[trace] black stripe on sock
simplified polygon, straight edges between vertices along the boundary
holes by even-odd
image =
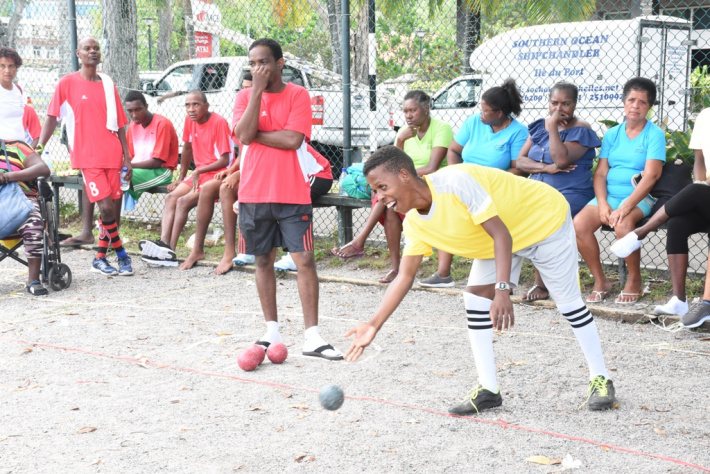
[[[573,315],[581,311],[585,310],[589,311],[588,310],[585,304],[583,306],[572,311],[566,313],[562,313],[563,316],[567,317],[571,315]]]
[[[576,329],[579,328],[583,327],[589,324],[595,320],[592,318],[590,318],[580,324],[571,324],[572,327]]]
[[[490,324],[483,326],[476,326],[468,325],[468,329],[473,330],[480,330],[491,329],[493,328],[492,321]]]
[[[477,315],[489,314],[490,311],[488,310],[482,311],[476,310],[466,309],[467,314],[479,314]]]
[[[590,317],[590,319],[592,319],[589,310],[586,311],[586,312],[576,317],[566,317],[567,321],[571,323],[577,322],[588,317]]]

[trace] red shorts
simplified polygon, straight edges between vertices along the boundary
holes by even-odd
[[[219,170],[207,172],[200,174],[199,179],[198,191],[201,190],[202,186],[207,182],[213,179],[215,175],[224,169]],[[192,175],[187,177],[181,182],[183,183],[191,187],[192,187]]]
[[[374,207],[375,203],[377,203],[378,199],[377,198],[377,194],[374,192],[372,192],[371,197],[371,207]],[[379,222],[380,224],[384,226],[385,220],[388,213],[386,208],[384,214],[380,217]],[[397,212],[397,214],[403,222],[405,215],[406,214],[402,214]]]
[[[87,168],[81,170],[87,195],[90,202],[93,203],[100,201],[106,198],[116,199],[120,199],[122,195],[120,187],[120,169],[112,168],[113,169],[99,168]]]

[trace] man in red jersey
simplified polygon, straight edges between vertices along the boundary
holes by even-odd
[[[184,143],[182,155],[179,180],[168,185],[169,194],[166,198],[161,229],[161,239],[154,241],[142,240],[138,243],[142,253],[142,260],[148,263],[165,266],[177,266],[176,249],[179,237],[187,220],[190,210],[197,206],[200,196],[207,193],[204,197],[213,202],[219,195],[219,188],[203,187],[219,172],[225,169],[229,163],[233,148],[229,126],[226,119],[210,111],[206,95],[197,89],[186,94],[185,103],[187,114],[184,127],[183,138]],[[190,177],[185,179],[190,163],[194,158],[195,168]],[[198,223],[205,217],[198,214]]]
[[[133,274],[131,260],[122,245],[116,220],[122,194],[120,187],[120,174],[122,166],[128,169],[127,180],[131,179],[132,169],[124,128],[127,121],[116,87],[108,76],[96,72],[101,60],[100,46],[96,39],[88,37],[80,40],[76,53],[82,63],[80,71],[62,77],[57,84],[37,146],[40,153],[55,130],[58,118],[65,119],[71,154],[71,164],[74,169],[81,169],[88,198],[91,203],[98,203],[101,218],[99,222],[100,235],[98,253],[92,263],[92,270],[106,276]],[[118,257],[119,270],[109,264],[105,257],[110,243]]]
[[[173,171],[177,168],[179,151],[178,138],[172,122],[162,115],[149,112],[145,96],[140,91],[129,91],[124,98],[125,107],[131,119],[127,132],[127,140],[133,167],[133,175],[131,181],[131,187],[128,192],[134,200],[138,200],[143,192],[153,187],[171,183]]]
[[[313,250],[312,209],[308,177],[315,162],[306,157],[306,142],[310,139],[312,115],[309,94],[304,88],[290,83],[284,85],[281,75],[284,63],[281,46],[271,38],[258,39],[250,46],[248,55],[253,81],[252,87],[239,92],[235,100],[233,120],[236,138],[249,148],[241,159],[241,178],[239,186],[239,253],[256,255],[256,283],[268,330],[257,343],[265,347],[281,340],[278,327],[274,265],[277,246],[290,251],[298,269],[298,286],[306,328],[302,354],[334,360],[342,360],[342,353],[326,342],[318,333],[318,310],[319,288]]]

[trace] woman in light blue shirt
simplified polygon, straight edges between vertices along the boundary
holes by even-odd
[[[467,118],[449,146],[446,158],[449,165],[466,162],[499,169],[520,175],[516,167],[516,159],[528,136],[528,129],[513,117],[520,115],[522,108],[522,97],[513,79],[507,79],[502,85],[490,88],[481,97],[480,106],[481,112]],[[438,251],[438,269],[432,276],[419,282],[422,287],[442,288],[454,286],[454,281],[450,274],[452,255]]]
[[[656,100],[656,87],[652,80],[638,77],[628,81],[623,88],[623,98],[626,121],[608,131],[604,137],[597,167],[593,178],[595,197],[574,218],[578,249],[594,278],[594,288],[586,301],[591,303],[603,301],[612,287],[605,275],[599,256],[599,247],[594,233],[604,224],[615,229],[618,239],[633,231],[640,220],[649,215],[655,200],[648,194],[660,176],[666,156],[665,133],[645,117]],[[638,300],[642,283],[640,271],[640,251],[637,250],[626,258],[628,276],[624,288],[615,301],[619,304],[633,304]],[[640,172],[644,175],[636,186],[632,185],[631,178]]]

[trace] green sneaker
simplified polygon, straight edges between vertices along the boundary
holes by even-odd
[[[585,402],[580,407],[580,408],[586,404],[588,405],[589,410],[595,411],[602,410],[606,410],[614,408],[616,404],[615,391],[612,380],[604,378],[603,376],[597,376],[589,382],[588,396]]]
[[[495,394],[477,384],[467,395],[461,404],[453,406],[448,409],[449,413],[454,415],[465,416],[473,414],[477,414],[481,411],[500,406],[502,405],[502,397],[499,389]]]

